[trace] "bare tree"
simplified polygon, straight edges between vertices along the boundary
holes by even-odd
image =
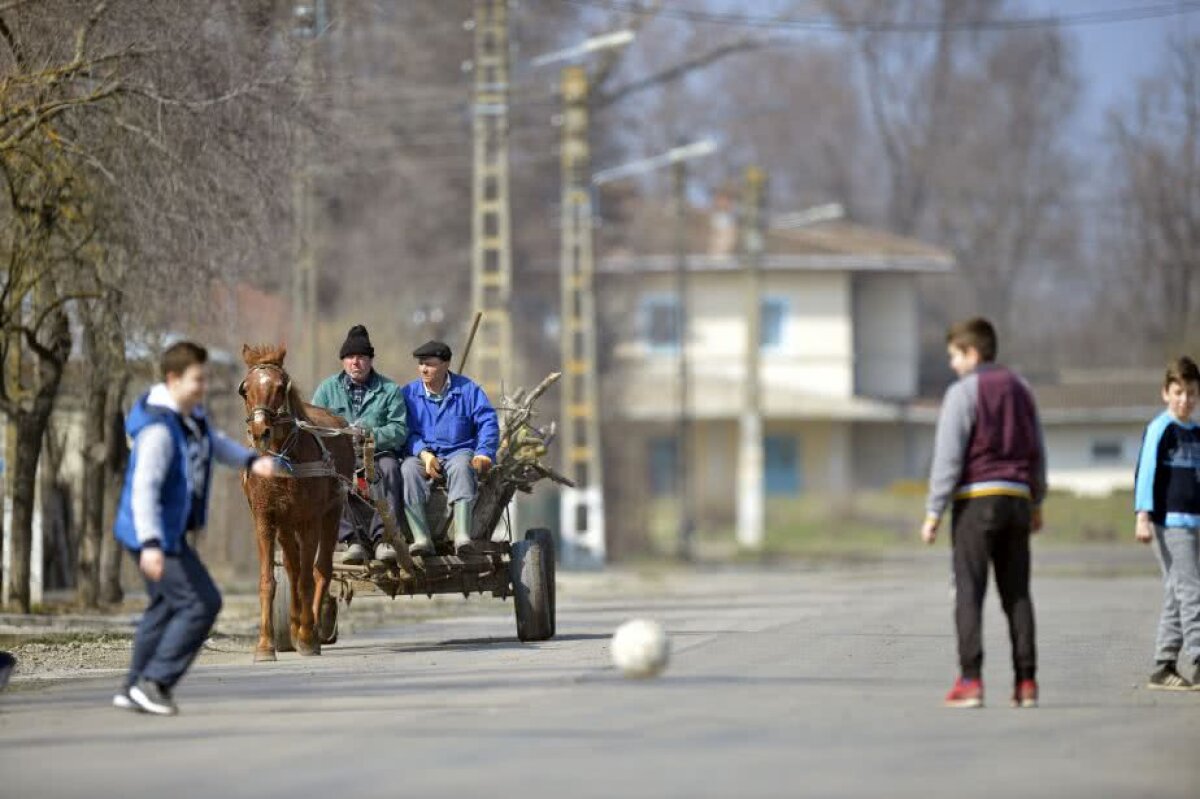
[[[85,328],[89,355],[96,355],[87,411],[102,420],[110,419],[112,390],[123,378],[124,338],[142,329],[181,327],[209,312],[203,298],[210,280],[271,271],[271,227],[262,222],[280,209],[279,175],[286,175],[287,133],[280,117],[292,102],[287,72],[292,59],[278,28],[262,24],[274,18],[273,2],[181,5],[135,0],[45,0],[35,3],[17,0],[0,6],[0,183],[2,187],[0,257],[6,264],[0,296],[0,329],[5,373],[0,408],[9,422],[10,486],[13,504],[13,580],[17,609],[28,610],[29,552],[33,489],[44,433],[73,348],[73,320]],[[92,472],[86,496],[82,599],[95,602],[99,486]],[[108,434],[101,421],[91,432],[106,451]]]
[[[1168,62],[1161,73],[1143,84],[1135,102],[1123,111],[1114,111],[1109,120],[1117,185],[1114,201],[1119,224],[1112,228],[1114,249],[1119,256],[1116,273],[1126,290],[1120,294],[1129,301],[1125,310],[1134,330],[1146,330],[1153,350],[1173,352],[1200,343],[1200,201],[1200,38],[1179,36],[1171,41]]]

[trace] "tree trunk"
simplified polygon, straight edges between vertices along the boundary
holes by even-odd
[[[124,483],[124,476],[129,454],[124,428],[123,403],[129,380],[126,373],[110,387],[111,393],[109,404],[109,450],[106,462],[104,509],[104,523],[101,546],[100,602],[107,604],[115,604],[121,602],[124,596],[120,574],[124,549],[116,540],[111,532]]]
[[[108,427],[107,401],[108,397],[105,359],[98,346],[98,310],[92,309],[83,314],[85,351],[91,360],[84,408],[85,430],[83,453],[81,532],[76,575],[77,601],[83,608],[98,607],[100,590],[100,563],[103,533],[106,466],[106,435]]]
[[[10,484],[12,495],[12,568],[13,604],[17,613],[29,613],[31,609],[30,591],[32,530],[35,491],[37,482],[37,469],[41,453],[41,444],[48,423],[49,411],[42,413],[21,413],[16,420],[16,449]]]

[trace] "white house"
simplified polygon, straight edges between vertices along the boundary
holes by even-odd
[[[764,422],[764,482],[767,495],[788,495],[813,490],[835,494],[886,485],[926,469],[935,409],[917,405],[919,353],[917,275],[950,273],[954,261],[946,251],[910,239],[840,221],[792,231],[770,231],[762,266],[759,388]],[[733,224],[727,213],[696,214],[688,220],[692,253],[686,260],[686,329],[681,337],[676,324],[680,292],[669,219],[640,216],[626,238],[637,250],[610,250],[597,266],[597,289],[605,353],[601,393],[606,412],[606,478],[614,495],[625,498],[674,492],[671,475],[679,469],[681,356],[686,359],[692,495],[707,518],[727,518],[733,512],[739,421],[747,389],[748,280],[735,250]]]
[[[1164,369],[1118,370],[1065,370],[1052,382],[1040,382],[1034,385],[1045,432],[1048,466],[1048,481],[1052,488],[1087,495],[1103,495],[1133,488],[1135,468],[1145,425],[1165,409],[1160,396]]]

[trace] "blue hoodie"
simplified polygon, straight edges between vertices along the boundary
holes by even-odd
[[[126,421],[126,432],[133,442],[114,529],[117,540],[128,549],[136,551],[155,542],[167,553],[177,553],[188,530],[202,528],[206,521],[213,459],[230,466],[249,467],[256,453],[208,427],[203,409],[198,407],[192,411],[191,420],[199,432],[196,464],[189,464],[188,439],[184,421],[165,386],[159,383],[136,401]],[[194,485],[198,476],[201,483],[199,492]]]

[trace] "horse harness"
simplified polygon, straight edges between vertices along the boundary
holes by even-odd
[[[290,403],[291,378],[280,366],[273,364],[257,364],[250,367],[247,379],[256,371],[268,371],[276,373],[284,382],[284,397],[282,403],[274,408],[263,405],[257,405],[251,409],[244,420],[248,424],[261,414],[273,429],[276,424],[290,422],[293,428],[278,451],[268,449],[266,453],[282,464],[292,478],[327,477],[338,478],[344,489],[349,482],[334,467],[332,455],[324,442],[324,438],[348,434],[339,429],[322,427],[308,422],[295,416]],[[302,432],[308,432],[316,442],[321,452],[321,460],[293,464],[290,454],[298,442]],[[242,380],[237,393],[245,400],[247,395],[246,380]]]

